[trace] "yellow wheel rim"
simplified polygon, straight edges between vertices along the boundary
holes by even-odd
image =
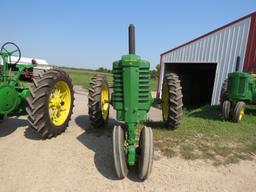
[[[166,121],[168,120],[169,112],[169,92],[167,83],[166,80],[163,84],[162,95],[162,108],[163,120]]]
[[[107,85],[104,81],[103,87],[102,85],[101,96],[101,106],[102,116],[104,120],[107,120],[108,116],[109,106],[109,90]]]
[[[69,87],[67,83],[63,81],[58,81],[60,82],[57,82],[52,90],[49,100],[48,107],[49,111],[49,115],[52,123],[56,126],[60,126],[64,124],[67,119],[70,112],[71,104],[71,92]]]
[[[242,108],[239,114],[239,121],[241,121],[244,115],[245,110],[246,109]]]

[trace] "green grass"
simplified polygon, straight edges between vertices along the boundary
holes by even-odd
[[[99,74],[103,75],[107,77],[108,81],[112,82],[112,74],[108,73],[102,73],[91,71],[82,70],[78,70],[64,69],[70,76],[74,85],[79,85],[83,87],[84,88],[88,88],[89,86],[90,80],[95,74]]]
[[[111,82],[113,81],[113,77],[111,73],[103,73],[92,71],[82,70],[78,70],[64,69],[70,76],[72,78],[73,84],[77,85],[81,85],[84,88],[88,88],[89,86],[90,80],[95,74],[99,74],[104,75],[106,76],[109,82]],[[150,82],[150,86],[152,91],[155,91],[157,87],[157,81],[156,79],[152,79]]]
[[[193,110],[184,112],[182,120],[181,127],[175,130],[169,130],[165,128],[162,122],[150,122],[146,123],[153,128],[154,133],[155,147],[168,157],[179,156],[185,159],[191,159],[189,160],[199,159],[210,160],[215,165],[235,163],[239,162],[239,160],[248,160],[252,159],[252,155],[256,153],[256,117],[255,115],[256,109],[248,109],[249,114],[246,114],[241,123],[237,123],[227,122],[222,119],[221,110],[219,106],[206,106]]]

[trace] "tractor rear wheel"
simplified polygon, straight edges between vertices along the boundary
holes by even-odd
[[[117,176],[120,179],[122,179],[127,176],[128,172],[127,161],[127,155],[125,151],[125,134],[124,129],[120,126],[114,126],[113,133],[113,137],[112,135],[113,141],[113,150],[114,164]]]
[[[109,110],[110,104],[109,106],[110,99],[109,86],[107,81],[105,77],[96,75],[97,76],[92,77],[90,84],[88,100],[88,112],[89,116],[92,126],[96,128],[103,127],[105,126],[108,120],[109,114]]]
[[[237,123],[239,123],[242,119],[244,116],[245,108],[246,104],[244,102],[240,101],[241,102],[237,102],[237,103],[234,110],[233,115],[233,121]]]
[[[223,102],[222,109],[222,113],[225,120],[230,120],[230,116],[231,102],[228,100],[227,100]]]
[[[37,80],[33,79],[33,84],[30,89],[31,95],[27,99],[27,106],[26,110],[28,114],[28,120],[32,128],[33,128],[44,138],[48,138],[55,137],[61,133],[65,131],[68,126],[73,110],[74,95],[73,86],[70,78],[64,71],[56,69],[52,69],[47,71]]]
[[[220,100],[221,106],[224,102],[225,101],[228,99],[227,90],[228,83],[228,79],[225,79],[223,83],[221,89]]]
[[[178,75],[174,73],[170,73],[165,76],[162,87],[162,112],[163,120],[166,124],[169,127],[174,128],[178,128],[180,124],[181,120],[183,103],[182,99],[183,97],[181,84]]]
[[[143,127],[140,134],[139,145],[138,165],[138,173],[139,179],[144,180],[148,178],[152,170],[153,160],[153,155],[154,151],[153,146],[153,133],[150,127]]]

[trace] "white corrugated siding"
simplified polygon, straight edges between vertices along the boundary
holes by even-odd
[[[35,59],[38,64],[43,65],[49,65],[47,61],[43,59],[31,58],[21,57],[19,63],[21,64],[25,64],[23,63],[27,64],[25,63],[30,64],[31,64],[33,59]],[[11,56],[12,61],[16,61],[19,59],[17,57],[13,56]]]
[[[161,89],[164,72],[165,68],[164,64],[167,63],[171,66],[171,63],[217,63],[215,79],[212,97],[211,104],[214,105],[219,103],[219,99],[221,88],[223,82],[227,77],[228,73],[235,71],[237,56],[240,56],[240,70],[242,71],[243,67],[246,48],[250,25],[251,17],[243,20],[227,27],[221,30],[207,36],[191,43],[168,53],[162,55],[161,68],[160,82],[158,91],[161,93]]]

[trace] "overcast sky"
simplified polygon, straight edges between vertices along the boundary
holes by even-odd
[[[7,41],[12,41],[18,44],[21,49],[23,57],[27,57],[45,59],[51,64],[62,66],[78,67],[94,69],[100,67],[111,68],[113,61],[120,59],[121,55],[127,54],[128,49],[127,34],[127,28],[130,23],[136,24],[136,51],[142,58],[150,61],[152,69],[159,63],[160,53],[168,50],[232,21],[248,14],[256,10],[256,0],[181,0],[177,1],[171,0],[95,0],[88,1],[84,0],[44,0],[40,1],[24,0],[13,0],[11,1],[2,1],[0,5],[1,22],[0,37],[0,45]]]

